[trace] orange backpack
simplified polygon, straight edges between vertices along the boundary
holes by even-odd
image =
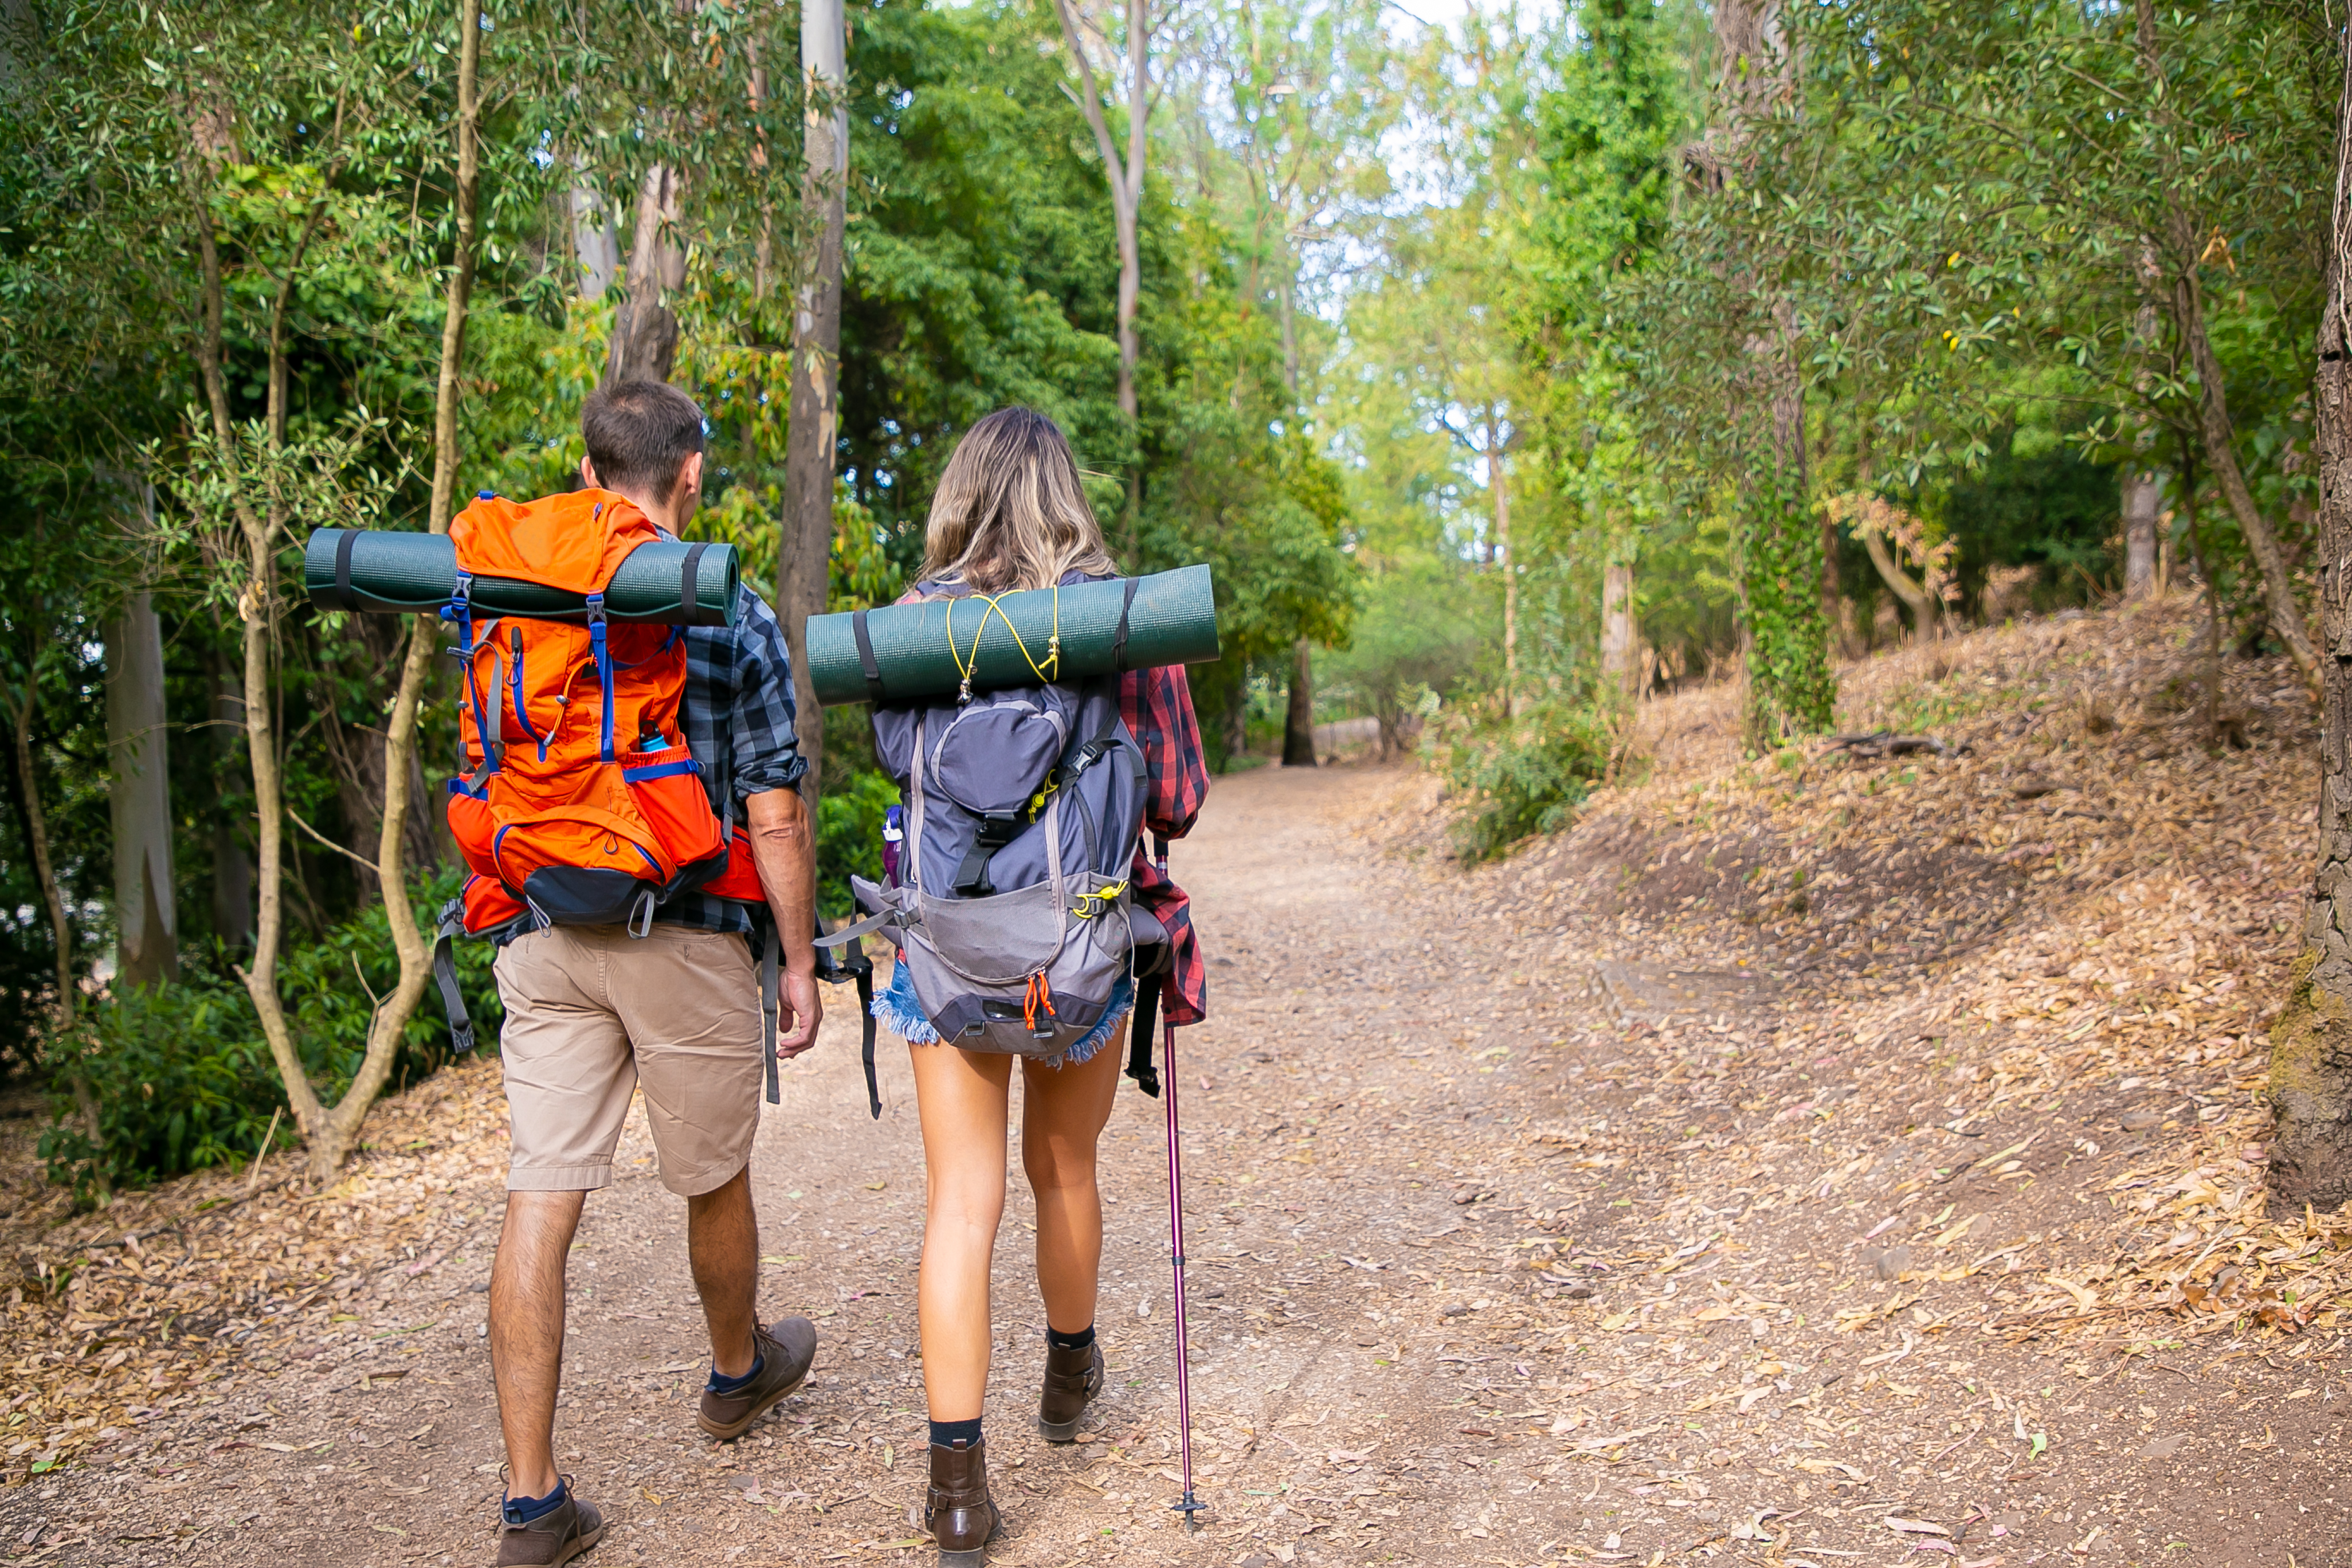
[[[462,929],[474,935],[508,935],[551,925],[623,925],[643,936],[658,904],[689,889],[756,900],[761,896],[747,847],[713,813],[699,765],[688,749],[681,710],[688,665],[682,626],[611,623],[604,613],[604,593],[623,559],[662,534],[636,506],[612,491],[590,489],[520,503],[485,493],[451,521],[458,574],[445,617],[456,623],[465,678],[460,729],[467,775],[448,781],[447,824],[472,873],[464,893]],[[584,624],[507,616],[476,622],[468,601],[475,577],[533,583],[586,597]]]

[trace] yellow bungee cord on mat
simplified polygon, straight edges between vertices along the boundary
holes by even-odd
[[[976,668],[981,641],[992,613],[1005,625],[1023,656],[1041,683],[1050,683],[1058,678],[1059,637],[1059,583],[1053,586],[1052,628],[1043,666],[1031,655],[1018,629],[1002,607],[1000,600],[1006,595],[971,595],[985,605],[980,626],[975,631],[969,660],[957,645],[952,624],[955,598],[948,600],[946,628],[951,657],[960,673],[959,706],[968,704],[972,700],[971,682]]]

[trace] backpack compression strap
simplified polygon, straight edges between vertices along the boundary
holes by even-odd
[[[834,984],[855,980],[859,999],[862,1026],[861,1058],[868,1089],[870,1115],[877,1121],[881,1113],[876,1063],[877,1022],[873,1014],[873,967],[871,960],[853,946],[844,946],[881,923],[879,920],[827,936],[820,915],[816,945],[817,978]],[[770,1104],[780,1103],[776,1047],[780,1005],[780,940],[771,919],[761,967],[761,1004],[764,1021],[767,1099]]]
[[[781,945],[779,933],[772,917],[768,921],[761,969],[761,1003],[763,1018],[763,1051],[766,1102],[772,1105],[781,1103],[777,1051],[780,1003],[779,997]]]
[[[1160,1083],[1152,1062],[1152,1044],[1157,1031],[1161,992],[1166,978],[1172,973],[1172,933],[1167,945],[1158,949],[1151,973],[1136,978],[1136,1006],[1130,1022],[1129,1063],[1124,1072],[1148,1097],[1159,1097]],[[1168,840],[1154,834],[1157,867],[1165,874],[1168,854]]]
[[[452,945],[455,938],[464,934],[463,899],[454,899],[446,903],[440,912],[431,960],[433,975],[441,994],[453,1038],[453,1052],[460,1056],[468,1053],[475,1047],[475,1032],[457,982]]]

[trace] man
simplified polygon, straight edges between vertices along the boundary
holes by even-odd
[[[690,1268],[710,1332],[713,1365],[697,1417],[705,1433],[730,1441],[807,1379],[817,1340],[810,1321],[796,1316],[762,1330],[754,1315],[760,1250],[747,1167],[758,1123],[763,1063],[762,1018],[751,944],[774,920],[783,952],[778,1056],[793,1057],[813,1044],[821,1016],[814,959],[814,845],[809,815],[794,786],[807,766],[796,749],[789,653],[772,610],[745,586],[735,627],[690,627],[683,726],[717,812],[748,824],[766,908],[695,893],[662,905],[650,932],[633,940],[622,927],[552,927],[517,939],[499,954],[495,969],[506,1014],[500,1044],[512,1131],[509,1197],[490,1285],[489,1341],[509,1468],[498,1563],[503,1568],[547,1568],[594,1546],[604,1521],[555,1469],[551,1430],[563,1341],[565,1261],[588,1192],[606,1185],[634,1085],[642,1086],[663,1184],[686,1198]],[[671,535],[679,532],[699,505],[704,423],[693,400],[665,384],[634,380],[597,389],[583,407],[584,483],[621,494]]]

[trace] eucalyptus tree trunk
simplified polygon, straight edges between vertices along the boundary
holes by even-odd
[[[1313,681],[1311,647],[1307,638],[1299,637],[1294,643],[1292,673],[1289,680],[1282,766],[1317,766],[1317,757],[1313,729]]]
[[[56,1011],[60,1026],[69,1026],[76,1016],[77,989],[73,973],[74,929],[56,870],[46,811],[38,785],[38,774],[31,731],[37,692],[28,657],[26,682],[13,705],[11,715],[12,756],[28,850],[53,936]]]
[[[1601,600],[1601,667],[1605,680],[1628,698],[1636,694],[1639,677],[1639,631],[1634,610],[1634,573],[1631,562],[1610,561],[1603,566]]]
[[[1135,321],[1139,297],[1140,274],[1139,217],[1148,146],[1150,47],[1150,36],[1147,0],[1126,0],[1126,42],[1129,68],[1127,152],[1122,159],[1104,113],[1091,63],[1070,0],[1054,0],[1068,51],[1080,75],[1082,90],[1075,96],[1095,138],[1111,197],[1119,267],[1116,314],[1118,363],[1116,395],[1132,439],[1139,440],[1139,405],[1135,378],[1139,349]],[[1139,524],[1140,477],[1139,453],[1129,474],[1128,544],[1132,554]]]
[[[839,340],[849,121],[845,100],[845,28],[842,0],[803,0],[801,53],[805,99],[803,219],[816,245],[800,272],[794,306],[783,536],[780,542],[776,604],[791,654],[797,702],[796,737],[807,767],[802,788],[813,803],[822,790],[823,722],[807,665],[806,620],[824,612],[829,591],[838,425]]]
[[[583,300],[599,300],[616,279],[622,276],[616,229],[602,194],[584,186],[573,186],[568,195],[575,255],[580,272],[579,286]]]
[[[1511,518],[1501,420],[1493,404],[1486,410],[1486,464],[1494,527],[1494,552],[1504,576],[1504,617],[1503,638],[1504,669],[1503,692],[1507,717],[1516,715],[1520,705],[1518,673],[1518,591],[1516,554],[1511,540]]]
[[[2319,479],[2320,641],[2323,723],[2320,749],[2317,868],[2306,895],[2303,949],[2291,970],[2286,1001],[2272,1032],[2268,1089],[2274,1119],[2269,1171],[2273,1206],[2292,1211],[2308,1205],[2325,1213],[2352,1195],[2352,584],[2346,563],[2352,560],[2352,373],[2347,373],[2347,260],[2352,241],[2352,50],[2345,60],[2336,151],[2333,232],[2326,266],[2326,304],[2319,328],[2314,384]]]
[[[1734,550],[1745,679],[1743,732],[1748,746],[1759,750],[1778,744],[1788,733],[1826,728],[1833,704],[1835,681],[1828,661],[1829,625],[1821,603],[1822,535],[1812,516],[1801,368],[1798,361],[1794,311],[1762,277],[1764,257],[1751,255],[1741,264],[1758,326],[1748,333],[1735,394],[1763,416],[1765,472],[1748,476]],[[1719,171],[1734,170],[1749,162],[1758,127],[1798,89],[1799,60],[1779,0],[1720,0],[1715,8],[1718,122],[1706,151]]]
[[[663,302],[665,290],[683,286],[685,256],[668,232],[679,216],[679,183],[677,170],[658,163],[647,169],[639,193],[624,298],[615,309],[604,375],[606,384],[635,380],[667,381],[673,366],[679,334],[675,316]]]
[[[2120,506],[2125,552],[2124,588],[2126,599],[2137,600],[2151,596],[2156,591],[2162,490],[2161,475],[2136,461],[2126,464],[2120,482]]]
[[[106,689],[119,981],[126,985],[149,986],[178,976],[177,926],[173,849],[173,829],[168,770],[163,662],[160,626],[148,591],[128,595],[118,615],[108,623]]]

